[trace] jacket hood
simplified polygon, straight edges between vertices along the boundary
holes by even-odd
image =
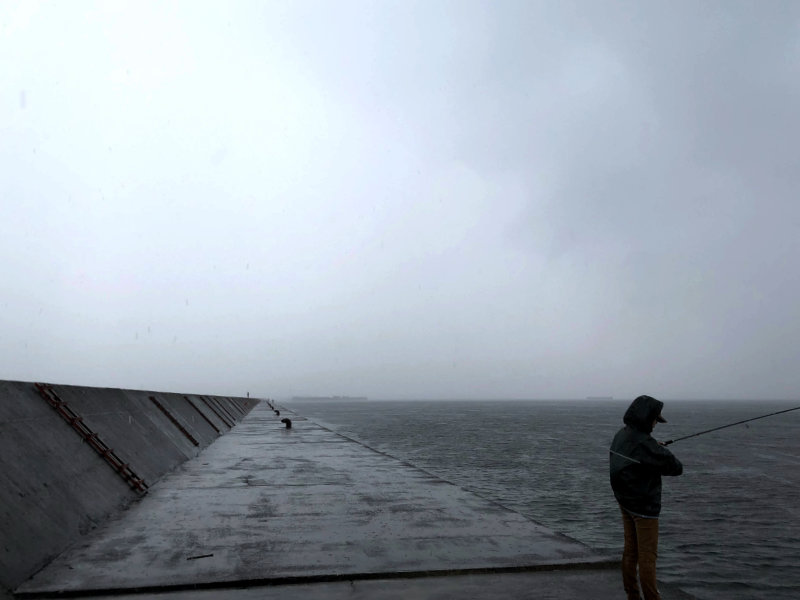
[[[650,396],[643,395],[636,398],[628,408],[623,418],[623,422],[627,425],[635,429],[649,434],[653,429],[653,421],[660,415],[664,405],[662,402]]]

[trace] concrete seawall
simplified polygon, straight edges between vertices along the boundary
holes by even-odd
[[[146,495],[153,484],[182,463],[198,454],[216,439],[229,431],[259,403],[254,399],[59,385],[45,385],[28,382],[0,381],[0,471],[4,483],[0,490],[0,597],[4,596],[82,537],[122,509]]]
[[[622,595],[618,562],[495,503],[284,409],[279,416],[265,401],[254,408],[234,430],[154,484],[143,499],[95,529],[14,590],[15,598],[65,598],[107,600],[123,596],[132,600],[301,600],[432,600],[444,598],[567,600],[590,597],[596,600],[611,600]],[[692,598],[671,586],[662,586],[663,600],[686,600]],[[293,428],[285,428],[280,418],[291,415]]]

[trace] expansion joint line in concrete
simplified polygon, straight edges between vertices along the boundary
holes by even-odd
[[[214,405],[213,401],[210,397],[200,396],[201,400],[206,404],[228,428],[233,428],[233,423],[228,422],[228,420],[220,412]]]
[[[84,423],[83,418],[78,415],[63,401],[49,384],[35,383],[35,388],[39,393],[78,434],[128,483],[130,487],[142,495],[146,494],[149,486],[130,467],[128,463],[124,463],[120,457],[94,432]]]
[[[149,396],[149,398],[155,405],[170,421],[194,446],[199,446],[199,443],[180,423],[154,396]]]
[[[222,398],[215,398],[214,400],[220,408],[227,416],[230,420],[232,425],[230,426],[232,427],[235,425],[237,420],[230,409],[230,407],[226,405]]]
[[[241,417],[245,415],[245,413],[242,408],[239,404],[236,399],[232,398],[225,398],[229,401],[232,411],[236,413]]]
[[[614,569],[619,569],[619,560],[603,560],[500,567],[482,567],[455,569],[338,573],[302,576],[289,576],[269,578],[254,578],[248,579],[131,587],[63,590],[53,591],[42,590],[27,592],[14,591],[15,598],[45,599],[50,598],[79,598],[109,595],[148,594],[219,589],[270,587],[293,585],[380,580],[394,580],[473,575],[494,575],[499,574]]]
[[[199,413],[202,418],[215,430],[218,435],[222,434],[219,429],[191,400],[187,396],[183,396],[184,398],[195,411]]]

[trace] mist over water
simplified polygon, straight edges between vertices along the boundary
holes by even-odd
[[[286,403],[294,411],[493,500],[587,544],[601,553],[622,554],[622,533],[619,512],[608,482],[608,445],[621,424],[628,401],[396,401],[390,402]],[[703,600],[796,599],[800,593],[800,532],[794,507],[800,491],[800,413],[789,413],[674,443],[671,448],[685,466],[682,477],[664,478],[659,557],[659,579],[676,584]],[[664,413],[670,423],[656,427],[655,437],[663,441],[790,407],[792,403],[761,401],[668,401]]]
[[[75,0],[68,2],[0,2],[0,274],[0,379],[237,396],[353,395],[374,398],[582,398],[592,395],[704,398],[792,398],[800,388],[797,349],[800,344],[800,201],[800,79],[798,75],[800,2],[724,0],[657,2],[598,2],[594,0],[345,0],[127,1]]]

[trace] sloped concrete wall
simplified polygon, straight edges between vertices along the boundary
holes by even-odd
[[[84,534],[138,498],[140,494],[46,401],[32,382],[0,381],[0,593],[0,598],[46,564]],[[148,485],[193,456],[229,430],[258,403],[258,399],[204,396],[131,390],[52,385],[51,389],[102,441]]]

